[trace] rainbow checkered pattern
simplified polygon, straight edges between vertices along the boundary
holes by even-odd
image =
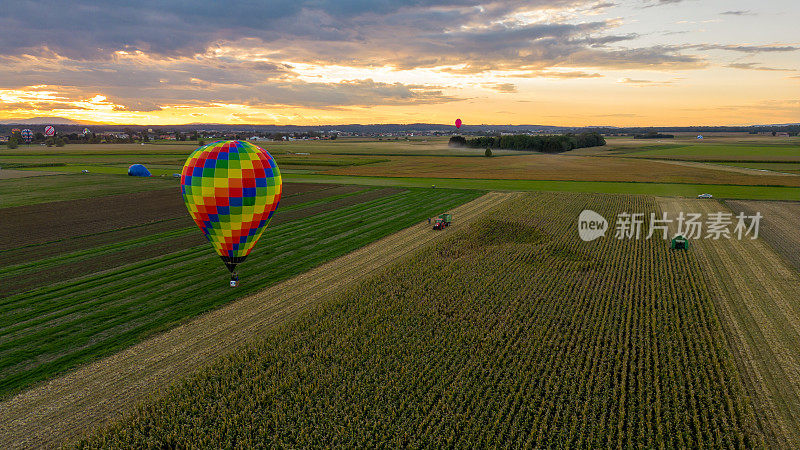
[[[181,177],[181,191],[189,213],[231,271],[248,256],[265,229],[279,204],[282,190],[282,179],[276,163],[267,151],[248,142],[236,141],[218,141],[201,147],[193,151],[184,165]]]

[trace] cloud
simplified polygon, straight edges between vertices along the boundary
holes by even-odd
[[[230,85],[198,90],[188,86],[184,88],[177,87],[166,90],[157,89],[145,94],[163,106],[170,104],[185,104],[203,105],[219,103],[228,103],[258,106],[296,106],[320,108],[334,108],[342,106],[364,106],[421,104],[452,101],[458,98],[447,95],[438,87],[397,83],[382,83],[368,80],[350,80],[337,83],[310,83],[297,80],[282,82],[274,82],[244,86]],[[136,92],[127,92],[131,97]],[[115,98],[115,102],[125,102],[121,100]]]
[[[643,79],[619,78],[616,83],[635,85],[636,86],[646,86],[667,85],[671,84],[675,81],[669,80],[671,81],[658,81]]]
[[[683,46],[683,48],[705,50],[722,50],[746,53],[777,52],[790,52],[800,50],[800,46],[788,45],[734,45],[712,44],[696,44]]]
[[[160,111],[163,109],[158,105],[149,101],[134,100],[130,101],[126,100],[122,100],[118,105],[114,106],[114,111],[128,111],[147,112]]]
[[[684,71],[720,66],[703,51],[722,50],[749,54],[797,51],[795,44],[698,44],[690,39],[686,45],[652,45],[651,27],[633,26],[636,19],[625,14],[625,3],[611,0],[273,0],[263,3],[242,0],[216,1],[141,0],[137,2],[81,0],[66,2],[27,0],[0,11],[0,86],[20,92],[37,85],[48,85],[53,98],[9,100],[7,104],[95,108],[89,100],[98,94],[108,97],[101,107],[126,117],[164,117],[171,109],[228,105],[270,108],[283,106],[322,109],[370,107],[380,105],[424,105],[459,100],[458,80],[471,79],[470,84],[501,93],[516,93],[515,79],[541,77],[561,79],[599,78],[607,70]],[[681,0],[639,0],[634,5],[674,5]],[[673,83],[628,78],[625,84],[645,86]],[[752,63],[733,63],[729,68],[771,70]],[[623,17],[607,18],[612,7]]]
[[[352,0],[272,0],[265,4],[243,0],[220,2],[213,0],[200,0],[188,3],[176,0],[142,0],[137,2],[111,1],[100,4],[93,0],[75,0],[68,2],[25,1],[16,3],[14,8],[4,8],[0,14],[0,53],[9,54],[30,53],[46,49],[67,57],[91,59],[106,56],[115,51],[137,51],[166,56],[191,56],[203,52],[215,43],[251,38],[267,44],[288,41],[306,40],[327,43],[363,41],[382,31],[400,31],[441,32],[453,25],[470,25],[471,21],[496,20],[518,11],[539,8],[557,8],[586,3],[578,0],[517,0],[485,3],[478,0],[406,0],[384,1]]]
[[[612,2],[601,2],[590,6],[589,10],[590,10],[594,11],[613,7],[617,6],[617,4]]]
[[[498,92],[505,93],[513,93],[517,92],[517,86],[512,83],[497,83],[495,84],[491,84],[485,85],[486,88],[494,90]]]
[[[749,70],[772,71],[794,71],[791,69],[776,68],[761,66],[756,63],[732,63],[725,66],[725,67],[737,69]]]
[[[680,3],[684,1],[685,0],[657,0],[655,1],[645,5],[644,8],[648,8],[667,5]]]
[[[571,61],[575,66],[624,69],[644,68],[668,70],[670,69],[677,70],[696,69],[704,67],[708,64],[705,60],[696,56],[681,54],[676,48],[664,46],[653,46],[653,47],[600,51],[589,49],[581,50],[570,56]]]
[[[599,73],[591,73],[580,71],[557,72],[553,71],[544,71],[542,72],[536,72],[534,76],[553,78],[569,79],[582,78],[599,78],[604,76]]]
[[[276,72],[286,69],[273,61],[371,66],[388,64],[401,69],[463,65],[482,71],[488,68],[531,67],[540,68],[555,64],[570,65],[571,55],[595,48],[600,60],[609,45],[636,40],[637,34],[614,35],[607,32],[617,26],[617,20],[584,21],[579,11],[611,7],[614,3],[585,0],[512,0],[503,2],[472,0],[398,0],[394,1],[280,0],[271,2],[269,8],[256,7],[245,1],[215,2],[208,0],[196,2],[189,8],[175,0],[145,0],[132,4],[120,1],[115,5],[100,6],[89,0],[43,3],[30,1],[0,12],[0,54],[20,56],[25,54],[78,61],[103,61],[143,54],[154,60],[190,59],[200,57],[207,62],[214,58],[251,58],[254,71]],[[674,54],[665,55],[665,66],[675,68]],[[651,56],[644,66],[653,67],[654,50],[649,48]],[[636,62],[634,58],[623,66],[630,67]],[[533,21],[523,17],[540,17]]]
[[[0,102],[0,110],[7,111],[28,111],[33,110],[42,111],[65,110],[71,110],[76,109],[83,110],[87,110],[88,108],[69,103],[57,102],[38,102],[31,101],[27,102]]]
[[[719,14],[723,15],[744,16],[752,16],[757,14],[749,10],[729,10],[731,11],[726,11]]]

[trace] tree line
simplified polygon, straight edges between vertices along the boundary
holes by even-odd
[[[579,148],[602,146],[606,144],[605,139],[598,133],[592,132],[578,134],[550,135],[538,135],[534,136],[523,134],[514,135],[486,136],[469,139],[462,138],[454,142],[451,137],[451,145],[462,145],[475,148],[490,148],[525,151],[536,151],[546,153],[560,153]]]

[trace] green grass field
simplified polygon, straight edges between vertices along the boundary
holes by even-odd
[[[590,153],[597,154],[605,153],[611,155],[634,157],[696,161],[767,162],[800,162],[800,139],[795,137],[791,138],[764,136],[723,136],[711,137],[701,140],[692,137],[680,136],[673,139],[649,140],[636,140],[628,138],[609,138],[607,147],[602,150],[589,150]]]
[[[335,183],[380,186],[421,187],[429,188],[434,185],[438,188],[496,190],[521,191],[552,191],[621,194],[643,194],[647,195],[693,197],[703,193],[709,193],[719,198],[746,199],[800,200],[800,188],[775,186],[753,186],[663,183],[610,182],[516,180],[463,179],[451,178],[370,177],[354,176],[338,176],[322,174],[287,174],[286,179],[293,182]]]
[[[630,156],[653,158],[661,158],[700,161],[761,161],[765,162],[776,161],[789,161],[800,162],[800,146],[777,146],[773,145],[767,146],[734,146],[726,144],[707,144],[689,145],[675,148],[647,150],[634,152]]]
[[[16,295],[0,300],[0,395],[6,396],[36,382],[86,362],[122,349],[158,331],[304,271],[420,221],[427,217],[473,199],[483,193],[479,191],[431,190],[410,190],[406,192],[358,204],[268,228],[251,256],[240,266],[241,286],[233,291],[227,285],[227,270],[208,244],[167,254],[155,254],[149,259]],[[195,226],[91,249],[86,249],[40,261],[33,265],[37,268],[73,263],[131,248],[150,248],[189,233],[199,233]],[[2,268],[2,277],[24,277],[33,268],[30,263]]]
[[[459,177],[457,170],[449,177],[414,178],[351,176],[333,176],[329,172],[341,167],[378,164],[408,156],[425,159],[434,166],[441,156],[479,157],[483,152],[475,149],[454,149],[447,147],[447,138],[415,138],[410,140],[342,139],[331,141],[311,141],[257,142],[272,153],[288,179],[299,181],[325,180],[336,183],[420,187],[435,185],[461,189],[485,189],[622,193],[693,197],[701,193],[710,193],[720,198],[795,200],[800,198],[797,188],[782,186],[792,180],[773,177],[760,184],[757,170],[747,175],[721,172],[715,175],[714,184],[693,182],[704,178],[690,175],[699,169],[688,167],[659,183],[643,182],[636,178],[629,182],[585,181],[585,175],[576,174],[574,180],[553,181],[534,172],[520,175],[523,179],[496,180],[489,176],[483,179],[466,180]],[[132,162],[145,163],[156,177],[170,177],[181,170],[184,159],[196,146],[196,142],[170,143],[73,145],[58,148],[36,147],[0,150],[0,164],[66,164],[48,170],[75,174],[86,168],[93,178],[74,179],[55,177],[20,180],[0,180],[0,207],[47,201],[55,190],[60,190],[67,199],[88,196],[95,185],[99,193],[131,192],[170,185],[171,179],[158,182],[94,177],[98,175],[124,175]],[[710,136],[704,141],[681,135],[672,140],[655,141],[610,137],[606,147],[580,150],[568,153],[613,157],[725,162],[729,165],[789,173],[800,173],[800,139],[742,135]],[[505,151],[494,154],[525,155],[520,152]],[[439,173],[449,173],[445,163]],[[739,178],[747,178],[747,185],[742,186]],[[729,177],[730,183],[718,183]],[[28,166],[27,170],[43,170]]]
[[[745,163],[729,162],[721,163],[722,164],[737,167],[749,168],[758,170],[788,173],[800,174],[800,162],[796,163],[782,163],[760,162],[749,162]]]
[[[178,189],[179,181],[170,177],[139,178],[115,175],[93,174],[78,174],[42,176],[0,180],[0,208],[74,199],[161,189],[172,187]],[[38,170],[48,171],[47,167]]]

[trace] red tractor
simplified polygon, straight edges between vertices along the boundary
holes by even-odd
[[[451,214],[442,214],[436,218],[433,226],[433,230],[441,230],[450,225],[452,217]]]

